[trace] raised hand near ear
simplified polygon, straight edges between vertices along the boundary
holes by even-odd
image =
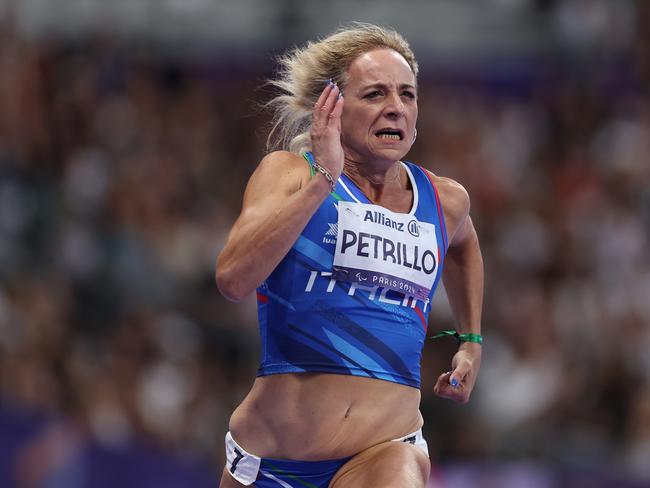
[[[344,155],[341,143],[341,116],[344,104],[344,99],[339,87],[330,80],[327,83],[314,107],[311,132],[312,152],[317,163],[324,167],[336,182],[343,169]]]

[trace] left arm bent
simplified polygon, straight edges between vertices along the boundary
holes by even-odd
[[[481,334],[481,316],[484,282],[483,262],[476,231],[469,214],[470,202],[466,191],[462,186],[450,179],[437,177],[437,184],[448,230],[449,244],[443,272],[443,280],[453,314],[457,323],[457,331],[461,334],[470,333]],[[452,357],[452,370],[439,376],[433,391],[439,396],[462,403],[467,402],[473,389],[481,363],[482,345],[472,342],[462,342],[457,353]]]

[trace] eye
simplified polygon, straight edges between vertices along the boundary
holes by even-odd
[[[378,90],[374,90],[374,91],[367,93],[363,98],[371,99],[376,98],[381,95],[381,92]]]
[[[417,97],[416,96],[414,92],[409,90],[405,90],[402,94],[404,96],[412,100],[413,100]]]

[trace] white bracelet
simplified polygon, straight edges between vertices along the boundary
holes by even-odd
[[[333,178],[333,177],[329,171],[315,161],[313,163],[314,170],[315,169],[322,174],[323,174],[326,179],[330,185],[330,191],[332,192],[334,189],[336,183]]]

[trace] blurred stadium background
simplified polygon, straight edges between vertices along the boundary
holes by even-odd
[[[224,459],[223,440],[230,412],[249,388],[257,367],[258,341],[254,300],[232,305],[220,297],[213,282],[214,260],[240,207],[243,185],[263,154],[268,115],[258,108],[270,95],[261,85],[273,70],[272,58],[288,47],[331,31],[343,22],[368,21],[393,26],[410,40],[421,64],[419,138],[408,158],[466,185],[473,200],[473,217],[482,241],[487,275],[484,315],[485,353],[478,385],[469,406],[452,405],[431,394],[435,377],[446,369],[455,344],[429,341],[424,351],[422,411],[434,466],[431,486],[450,488],[650,487],[650,2],[621,0],[346,1],[280,0],[0,0],[0,486],[21,488],[216,487]],[[428,330],[435,331],[453,325],[443,296],[437,297]]]

